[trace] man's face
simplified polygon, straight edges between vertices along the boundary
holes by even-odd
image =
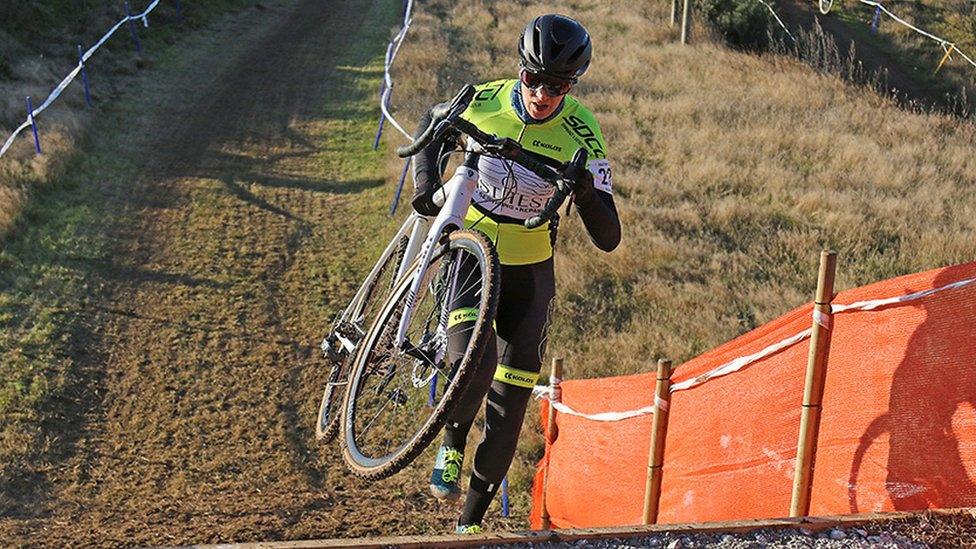
[[[520,72],[521,90],[522,99],[528,113],[534,120],[542,120],[552,115],[560,105],[564,97],[572,87],[571,81],[533,74],[522,68]]]
[[[549,94],[545,87],[540,87],[535,90],[530,89],[526,86],[521,86],[521,91],[523,102],[529,115],[536,120],[542,120],[552,115],[556,110],[565,96],[565,94],[553,96]]]

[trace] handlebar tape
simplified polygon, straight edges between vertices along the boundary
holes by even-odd
[[[477,90],[471,85],[465,85],[448,105],[434,107],[431,111],[432,118],[430,123],[423,133],[410,144],[398,147],[396,152],[399,157],[404,158],[415,155],[432,141],[437,135],[437,129],[441,127],[441,122],[448,119],[458,117],[467,109]]]

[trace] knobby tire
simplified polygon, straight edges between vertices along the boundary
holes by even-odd
[[[415,263],[397,286],[386,302],[378,319],[370,329],[356,357],[345,395],[342,444],[344,458],[351,471],[368,480],[377,480],[391,476],[408,465],[430,445],[463,395],[469,380],[478,367],[486,345],[495,343],[489,339],[498,301],[499,264],[496,250],[480,232],[460,230],[451,233],[446,244],[441,244],[431,261],[431,270],[438,260],[456,250],[464,250],[477,259],[483,278],[478,318],[472,328],[462,358],[458,361],[453,378],[421,427],[400,446],[381,458],[368,458],[360,449],[356,429],[358,402],[364,378],[369,378],[370,359],[384,335],[387,340],[389,331],[396,332],[414,273],[419,265]],[[444,307],[439,299],[434,299],[437,307]],[[426,293],[416,299],[419,303]]]

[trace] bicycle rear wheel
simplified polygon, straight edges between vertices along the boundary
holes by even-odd
[[[489,341],[498,298],[498,262],[495,250],[480,233],[461,230],[450,234],[446,242],[437,249],[426,272],[419,296],[410,296],[411,276],[405,276],[385,304],[376,322],[370,329],[354,362],[344,403],[343,454],[351,470],[362,477],[375,480],[390,476],[407,465],[431,443],[462,395]],[[396,348],[394,342],[402,314],[409,301],[414,305],[404,349]],[[413,275],[418,267],[415,263],[409,274]]]
[[[353,312],[350,318],[336,323],[333,327],[333,334],[338,332],[358,345],[365,335],[366,329],[374,323],[386,300],[395,287],[397,271],[404,256],[409,238],[402,235],[393,253],[389,255],[371,280],[358,310]],[[348,376],[355,354],[343,351],[341,355],[332,360],[326,385],[320,404],[316,425],[316,439],[328,443],[336,436],[339,430],[342,403]],[[341,345],[337,340],[335,345]]]

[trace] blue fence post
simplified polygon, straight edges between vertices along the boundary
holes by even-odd
[[[385,91],[385,81],[381,83],[380,93],[381,111],[379,120],[378,125],[378,130],[375,137],[373,147],[374,152],[378,147],[384,127],[385,120],[385,116],[382,111],[383,95]]]
[[[871,22],[870,29],[872,33],[877,33],[879,26],[881,11],[881,7],[877,5]]]
[[[431,379],[429,385],[429,390],[428,407],[434,407],[436,398],[437,390],[437,382],[438,376],[436,372]]]
[[[381,111],[380,118],[378,124],[378,130],[374,140],[373,149],[374,151],[378,150],[379,143],[383,132],[385,120],[385,116]]]
[[[509,518],[509,505],[508,486],[507,475],[502,481],[501,487],[502,491],[502,516],[505,518]]]
[[[127,22],[136,47],[137,53],[142,53],[141,44],[134,24],[133,23],[131,11],[129,2],[127,0],[124,5],[126,16],[129,18]]]
[[[92,104],[90,93],[89,83],[87,75],[87,70],[84,61],[82,47],[80,44],[77,46],[78,52],[79,64],[81,68],[81,72],[86,102],[90,108]]]
[[[389,214],[391,216],[395,214],[399,202],[411,161],[411,158],[407,158],[395,194],[394,198],[392,202]]]
[[[35,118],[33,114],[34,109],[33,109],[31,97],[27,96],[26,100],[27,106],[28,117],[31,124],[35,146],[35,150],[38,155],[42,152],[37,128]]]
[[[180,0],[174,0],[175,4],[175,8],[178,22],[182,22],[184,18],[183,15],[182,9],[181,2]]]

